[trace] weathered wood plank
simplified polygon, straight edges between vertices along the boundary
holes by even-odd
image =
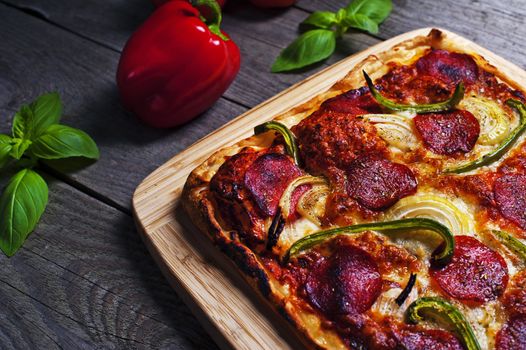
[[[252,107],[266,100],[293,84],[336,62],[349,55],[360,51],[379,42],[379,40],[360,33],[353,34],[352,39],[343,43],[332,57],[325,62],[316,65],[311,69],[291,73],[277,74],[270,73],[270,67],[280,52],[284,48],[298,36],[298,24],[306,18],[308,14],[294,8],[283,10],[258,10],[246,3],[237,3],[228,8],[225,16],[223,28],[240,47],[242,54],[242,65],[239,75],[224,96]]]
[[[174,130],[157,130],[144,126],[132,116],[125,113],[119,103],[114,77],[118,54],[13,9],[0,5],[0,30],[3,34],[0,44],[0,113],[4,118],[0,125],[0,132],[9,131],[12,113],[23,103],[30,101],[41,93],[52,90],[58,90],[63,98],[65,105],[64,123],[85,130],[94,138],[101,150],[101,159],[92,166],[73,175],[75,179],[127,207],[133,190],[142,178],[176,153],[244,111],[243,107],[223,99],[219,100],[213,108],[190,124]]]
[[[500,1],[482,0],[477,1],[463,0],[446,0],[440,1],[418,0],[393,0],[393,11],[390,17],[381,25],[379,37],[385,39],[413,29],[431,26],[436,26],[453,31],[470,39],[522,67],[526,67],[526,57],[524,53],[524,39],[526,32],[525,20],[526,16],[526,7],[523,0]],[[321,10],[335,10],[347,4],[347,0],[299,0],[298,6],[308,11]]]
[[[246,106],[253,106],[267,99],[287,87],[327,65],[321,64],[314,69],[293,74],[273,74],[269,73],[272,63],[282,49],[298,36],[298,24],[309,15],[304,11],[293,8],[282,10],[265,10],[257,9],[246,2],[229,3],[224,15],[223,28],[239,46],[242,52],[242,67],[239,75],[230,89],[225,93],[226,97]],[[12,5],[38,13],[49,21],[55,23],[81,35],[120,51],[133,30],[152,12],[153,8],[147,0],[133,0],[125,4],[119,1],[89,1],[75,0],[65,3],[58,0],[52,0],[44,4],[37,0],[6,0]],[[336,53],[326,64],[330,64],[377,43],[378,39],[356,32],[346,41],[347,45],[342,45]],[[82,8],[82,15],[77,16],[78,7]],[[137,16],[137,13],[145,14],[144,18]]]
[[[130,217],[87,196],[61,183],[53,182],[50,187],[50,203],[40,223],[23,248],[13,257],[9,259],[0,254],[0,343],[3,348],[39,348],[43,349],[74,348],[118,348],[135,349],[158,348],[191,349],[214,349],[215,345],[166,282],[146,250],[136,231]]]
[[[0,69],[1,85],[5,91],[0,98],[0,113],[9,117],[21,103],[31,100],[41,92],[57,88],[64,98],[66,106],[65,122],[83,129],[93,136],[101,148],[101,160],[92,166],[72,175],[75,180],[112,199],[124,207],[128,207],[132,192],[144,177],[169,158],[200,138],[243,112],[245,108],[222,99],[209,111],[194,121],[180,128],[168,131],[154,130],[137,122],[133,116],[126,114],[120,106],[114,82],[115,69],[118,61],[118,53],[109,50],[13,9],[5,7],[0,14],[2,18],[0,29],[5,35],[0,45],[1,64]],[[228,29],[239,28],[232,36],[240,44],[243,55],[242,70],[226,96],[248,106],[252,106],[270,97],[311,73],[273,75],[268,71],[272,62],[279,52],[295,35],[290,34],[283,40],[273,27],[277,27],[281,33],[291,31],[304,16],[303,12],[293,9],[270,16],[266,14],[251,14],[253,8],[246,5],[233,9]],[[370,41],[367,36],[359,34],[355,43],[340,53],[340,57],[369,45]],[[255,23],[249,36],[241,34],[251,23]],[[101,18],[108,22],[115,18],[112,14]],[[257,41],[256,37],[267,38],[268,43]],[[6,122],[1,130],[8,130]],[[51,47],[48,43],[59,43]],[[270,25],[262,25],[268,21]]]

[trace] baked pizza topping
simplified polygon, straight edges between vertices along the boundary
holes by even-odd
[[[364,70],[363,74],[372,96],[379,104],[391,111],[408,111],[420,114],[447,111],[455,107],[463,98],[465,89],[462,82],[457,85],[451,97],[443,101],[426,104],[404,104],[393,101],[385,97],[379,92],[366,72]]]
[[[526,315],[520,315],[511,318],[499,332],[497,333],[496,337],[495,350],[517,350],[526,348]]]
[[[373,155],[363,155],[351,162],[347,170],[347,192],[350,197],[354,199],[361,205],[371,210],[382,210],[391,206],[402,198],[415,193],[417,188],[417,181],[411,170],[406,166],[402,164],[392,162],[382,157]]]
[[[470,324],[459,310],[454,306],[442,298],[434,297],[423,297],[413,302],[408,308],[406,312],[408,321],[416,324],[428,319],[438,319],[447,324],[450,328],[454,329],[455,333],[459,336],[466,350],[482,350],[477,340]]]
[[[322,174],[330,176],[335,172],[331,168],[346,170],[354,159],[363,154],[387,154],[387,146],[385,142],[378,134],[374,126],[351,114],[335,112],[322,109],[303,120],[292,129],[297,137],[301,156],[307,170],[315,174]]]
[[[255,127],[254,132],[256,135],[270,130],[273,130],[279,133],[284,140],[286,149],[288,154],[293,158],[295,164],[299,166],[299,158],[297,146],[295,140],[295,138],[290,129],[283,124],[275,121],[269,121]]]
[[[477,141],[480,131],[479,121],[470,112],[462,110],[456,110],[451,112],[441,113],[432,113],[416,116],[414,119],[415,126],[426,147],[436,154],[447,155],[452,155],[470,152]]]
[[[426,55],[419,59],[416,63],[416,71],[419,76],[431,76],[444,82],[451,86],[460,82],[462,82],[467,85],[473,84],[478,80],[479,74],[479,70],[477,65],[473,58],[470,55],[446,51],[447,50],[432,50]]]
[[[429,230],[438,233],[443,240],[443,244],[434,251],[432,255],[432,260],[436,265],[441,266],[449,263],[453,256],[455,249],[455,240],[452,234],[448,228],[436,221],[425,218],[411,218],[405,219],[381,222],[374,222],[334,228],[321,231],[308,235],[294,242],[285,255],[283,260],[285,264],[292,258],[316,246],[324,243],[336,237],[361,233],[368,231],[377,231],[387,234],[402,230],[408,231],[413,230]]]
[[[395,332],[398,342],[402,349],[411,350],[422,350],[426,349],[445,350],[463,350],[463,347],[461,343],[452,333],[442,330],[435,329],[425,330],[421,329],[417,330],[406,327]]]
[[[301,120],[291,118],[267,122],[255,128],[256,135],[270,130],[277,131],[272,146],[241,149],[236,155],[227,158],[211,179],[207,196],[217,209],[216,218],[230,239],[254,253],[250,266],[245,268],[271,286],[273,296],[286,311],[293,305],[292,319],[306,330],[322,348],[327,339],[339,338],[337,348],[378,349],[422,349],[479,350],[494,347],[498,350],[526,348],[526,273],[523,269],[526,246],[520,238],[526,237],[526,142],[508,154],[526,129],[526,110],[523,93],[500,81],[493,68],[476,55],[425,48],[412,58],[386,62],[389,72],[374,82],[365,74],[368,85],[342,93],[321,103],[317,110]],[[256,271],[256,259],[262,265],[260,273]],[[372,70],[375,64],[361,66]],[[494,248],[504,249],[502,256]],[[474,237],[482,237],[487,245]]]
[[[523,229],[526,229],[526,175],[520,174],[506,174],[496,180],[494,186],[494,195],[495,201],[499,210],[504,217],[518,225]]]
[[[250,193],[264,215],[269,216],[273,216],[276,212],[280,198],[290,182],[296,178],[302,175],[301,171],[291,160],[288,156],[277,153],[271,153],[262,155],[255,160],[247,170],[244,177],[244,184]]]
[[[266,218],[271,217],[275,214],[280,199],[288,184],[294,179],[302,175],[302,171],[295,165],[290,157],[284,154],[281,146],[258,152],[248,148],[225,161],[210,181],[210,189],[220,204],[219,209],[247,243],[252,246],[264,243],[267,237],[266,226]]]
[[[347,113],[353,115],[360,115],[370,113],[381,113],[382,111],[381,107],[374,99],[369,91],[368,87],[365,86],[358,89],[354,89],[329,99],[325,101],[321,104],[320,109],[341,113]]]
[[[515,108],[518,112],[520,117],[519,124],[494,150],[473,161],[451,168],[445,170],[445,172],[456,173],[462,173],[476,169],[483,166],[489,165],[498,160],[513,146],[526,129],[526,106],[520,101],[512,99],[507,99],[506,104]]]
[[[452,261],[447,265],[440,267],[433,266],[429,271],[432,277],[446,294],[456,299],[468,302],[483,303],[495,299],[503,294],[508,281],[508,271],[506,263],[500,254],[492,250],[473,237],[467,236],[455,236],[455,240],[456,244]]]
[[[521,259],[526,263],[526,245],[509,233],[505,231],[497,230],[491,230],[492,233],[509,249]]]
[[[328,257],[317,263],[308,276],[304,286],[308,299],[312,305],[320,310],[329,318],[333,319],[341,315],[352,315],[362,313],[370,308],[382,290],[382,279],[376,263],[368,253],[361,249],[351,245],[341,245]]]
[[[503,300],[503,304],[507,311],[511,315],[520,315],[518,314],[526,315],[526,270],[523,270],[515,275],[512,280],[504,296]]]

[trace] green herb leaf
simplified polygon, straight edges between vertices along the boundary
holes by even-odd
[[[96,144],[90,136],[81,130],[63,125],[50,125],[33,143],[29,151],[36,157],[44,159],[57,159],[73,157],[83,157],[91,159],[99,159],[99,151]]]
[[[9,160],[9,156],[11,151],[13,147],[13,139],[9,136],[4,134],[0,134],[0,168],[4,166],[7,162]]]
[[[307,18],[301,24],[314,26],[325,29],[329,29],[337,23],[336,14],[332,12],[326,11],[317,11],[313,13]]]
[[[387,18],[390,13],[392,9],[392,0],[354,0],[347,6],[346,11],[349,16],[358,15],[362,15],[368,18],[378,24],[382,22]]]
[[[282,51],[272,66],[272,72],[281,72],[301,68],[320,61],[328,57],[334,52],[336,43],[336,37],[333,31],[325,29],[314,29],[306,32],[299,37],[286,48]]]
[[[26,139],[17,138],[13,138],[12,141],[12,147],[9,154],[12,157],[18,160],[23,156],[24,152],[28,149],[31,144],[31,141]]]
[[[351,27],[366,31],[370,33],[374,34],[378,33],[378,25],[375,21],[364,15],[360,14],[348,14],[346,18],[345,18],[343,22],[347,27]]]
[[[23,105],[17,113],[15,114],[13,122],[12,131],[13,137],[21,139],[31,139],[31,133],[33,129],[33,123],[34,117],[32,109],[27,105]]]
[[[12,134],[16,138],[31,140],[37,137],[48,127],[59,122],[62,112],[62,104],[59,96],[56,92],[42,95],[29,105],[23,105],[15,115],[13,122]]]
[[[45,94],[40,96],[37,100],[30,104],[30,107],[33,113],[34,120],[33,121],[33,135],[37,137],[48,127],[59,122],[62,114],[62,103],[60,97],[57,92]]]
[[[39,174],[29,169],[23,169],[12,177],[0,199],[0,249],[8,256],[12,256],[20,248],[30,232],[34,229],[45,209],[48,199],[48,188],[46,183]]]

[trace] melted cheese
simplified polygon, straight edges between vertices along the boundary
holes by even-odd
[[[401,233],[389,236],[391,243],[404,248],[423,262],[425,267],[419,271],[415,285],[405,302],[399,307],[394,300],[401,292],[403,288],[392,288],[383,292],[376,301],[369,312],[378,316],[391,316],[403,321],[406,309],[412,302],[421,297],[428,296],[443,296],[431,286],[431,278],[429,274],[429,261],[432,253],[440,243],[440,237],[431,232],[422,231],[416,236],[415,232],[407,233]],[[492,349],[495,335],[505,322],[505,316],[497,300],[478,306],[468,306],[456,300],[446,297],[451,302],[462,312],[471,325],[480,344],[483,349]],[[414,196],[436,196],[447,200],[469,219],[469,229],[463,234],[475,237],[484,242],[484,238],[476,232],[474,219],[477,208],[474,204],[459,198],[442,193],[438,190],[423,186]],[[321,230],[318,225],[304,218],[300,218],[294,222],[286,225],[280,237],[278,244],[280,252],[284,253],[294,242],[303,237]],[[401,275],[398,270],[393,270],[382,278],[395,282],[404,287],[408,277]],[[300,316],[303,321],[309,324],[312,329],[319,329],[319,320],[309,313],[302,312]],[[519,270],[516,265],[508,255],[503,255],[508,267],[510,278]],[[314,331],[320,345],[326,345],[334,340],[330,337],[331,341],[322,336],[319,331]],[[444,328],[444,324],[431,321],[428,326],[434,328]],[[487,229],[497,228],[488,224]]]

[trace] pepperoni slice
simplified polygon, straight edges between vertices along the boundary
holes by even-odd
[[[244,181],[245,185],[251,194],[256,203],[263,213],[268,216],[273,216],[276,212],[279,201],[283,193],[290,182],[301,175],[301,171],[292,161],[289,157],[283,154],[273,153],[265,154],[256,159],[248,169],[245,174]]]
[[[513,350],[526,349],[526,315],[522,315],[511,318],[497,334],[496,337],[495,350]]]
[[[314,270],[308,276],[304,287],[310,303],[331,318],[340,315],[353,315],[363,313],[371,307],[381,292],[382,280],[377,265],[373,259],[365,250],[349,245],[342,245],[337,247],[335,252],[328,258],[319,263]]]
[[[445,293],[459,300],[481,303],[495,299],[504,293],[508,280],[508,272],[506,262],[499,254],[483,244],[475,238],[468,236],[455,236],[456,245],[453,257],[451,262],[442,268],[432,267],[430,270],[431,277],[435,280]]]
[[[526,229],[526,175],[518,174],[507,174],[497,179],[494,184],[493,190],[495,201],[499,210],[504,217],[518,225],[523,229]]]
[[[403,329],[395,333],[402,348],[408,350],[425,350],[429,349],[438,350],[463,350],[463,347],[460,342],[452,333],[442,330],[435,329],[425,330]]]
[[[472,150],[478,138],[480,131],[480,126],[478,121],[470,112],[462,110],[457,110],[445,113],[433,113],[418,115],[413,119],[417,130],[421,137],[426,147],[436,154],[449,155],[457,153],[466,153]]]
[[[392,162],[384,158],[376,156],[362,156],[351,163],[347,173],[348,179],[347,191],[351,197],[364,207],[373,210],[382,210],[396,203],[399,199],[416,192],[417,185],[417,181],[411,170],[407,166]]]
[[[434,50],[417,61],[416,66],[418,73],[422,75],[428,75],[439,78],[444,81],[456,84],[462,81],[466,84],[471,84],[477,81],[479,73],[477,65],[472,57],[466,54],[455,53],[444,50]]]
[[[369,113],[381,113],[382,109],[369,92],[369,88],[365,86],[358,89],[352,90],[329,99],[322,103],[321,108],[327,109],[336,112],[353,114],[354,115],[361,115]]]

